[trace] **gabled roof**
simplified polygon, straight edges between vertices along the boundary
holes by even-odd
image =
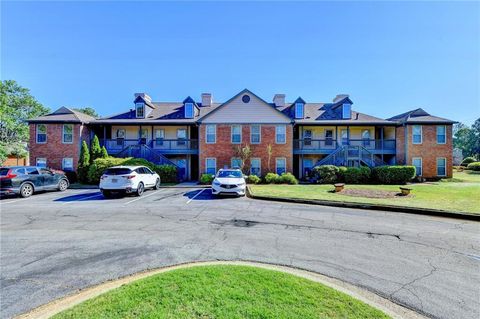
[[[89,123],[95,120],[95,118],[82,112],[65,107],[62,107],[49,114],[31,119],[28,120],[29,123],[52,122],[63,123]]]
[[[395,116],[388,119],[389,120],[401,124],[407,123],[408,124],[415,124],[415,123],[419,124],[423,123],[427,124],[431,123],[442,124],[453,124],[458,122],[447,119],[431,115],[427,112],[421,108],[417,108],[417,109],[406,112]]]

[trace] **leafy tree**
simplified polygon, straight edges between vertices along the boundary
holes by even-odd
[[[234,148],[235,157],[237,157],[241,159],[241,164],[240,168],[242,172],[246,173],[248,172],[244,171],[247,162],[249,162],[253,152],[249,144],[245,144],[244,146],[240,145],[235,145]]]
[[[74,110],[84,113],[91,116],[95,118],[98,118],[99,116],[96,111],[96,110],[90,107],[84,107],[82,108],[74,108]]]
[[[29,141],[29,128],[26,120],[49,113],[49,109],[45,107],[34,98],[30,93],[29,89],[22,87],[14,80],[4,80],[0,82],[0,143],[8,145],[18,145],[12,149],[2,150],[8,152],[12,150],[20,151],[23,146]]]
[[[480,160],[480,118],[478,118],[474,123],[472,126],[471,140],[472,150],[472,156],[476,157],[477,160]]]
[[[95,159],[103,157],[102,156],[102,152],[99,141],[98,137],[95,135],[93,139],[91,144],[90,155],[90,164],[92,164]]]
[[[82,140],[82,144],[78,164],[77,173],[79,181],[84,183],[88,182],[88,172],[90,164],[90,154],[88,146],[86,142]]]
[[[101,158],[108,158],[108,156],[109,156],[106,148],[105,147],[104,145],[101,150]]]
[[[464,157],[474,156],[478,159],[480,155],[480,119],[477,119],[474,123],[471,128],[466,125],[461,123],[454,125],[453,134],[453,139],[454,147],[462,150],[462,153]]]

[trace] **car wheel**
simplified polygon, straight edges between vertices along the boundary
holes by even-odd
[[[140,182],[137,187],[136,196],[142,196],[142,195],[144,192],[144,187],[143,183]]]
[[[106,198],[110,198],[112,197],[112,193],[111,192],[106,190],[102,190],[102,195]]]
[[[160,179],[157,179],[155,184],[154,189],[156,190],[160,189],[160,185],[161,185]]]
[[[68,186],[68,181],[64,179],[63,179],[59,181],[58,188],[59,191],[64,191],[68,188],[69,184]]]
[[[20,188],[20,193],[19,193],[21,197],[26,198],[30,197],[33,193],[34,191],[33,185],[29,183],[24,183]]]

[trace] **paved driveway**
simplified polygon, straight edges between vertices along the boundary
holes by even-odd
[[[396,213],[258,201],[245,198],[213,199],[209,189],[170,189],[146,192],[142,198],[133,197],[105,200],[97,190],[69,190],[63,193],[43,193],[28,199],[1,199],[1,318],[10,317],[82,288],[146,269],[192,261],[220,260],[251,260],[293,266],[315,271],[363,287],[430,316],[438,318],[479,318],[480,282],[479,223],[449,219]]]

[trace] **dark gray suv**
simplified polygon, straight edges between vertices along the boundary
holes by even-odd
[[[65,191],[69,186],[69,181],[63,172],[54,171],[46,168],[31,166],[16,166],[12,167],[0,167],[0,196],[17,194],[25,198],[30,196],[35,192],[45,190],[54,190]]]

